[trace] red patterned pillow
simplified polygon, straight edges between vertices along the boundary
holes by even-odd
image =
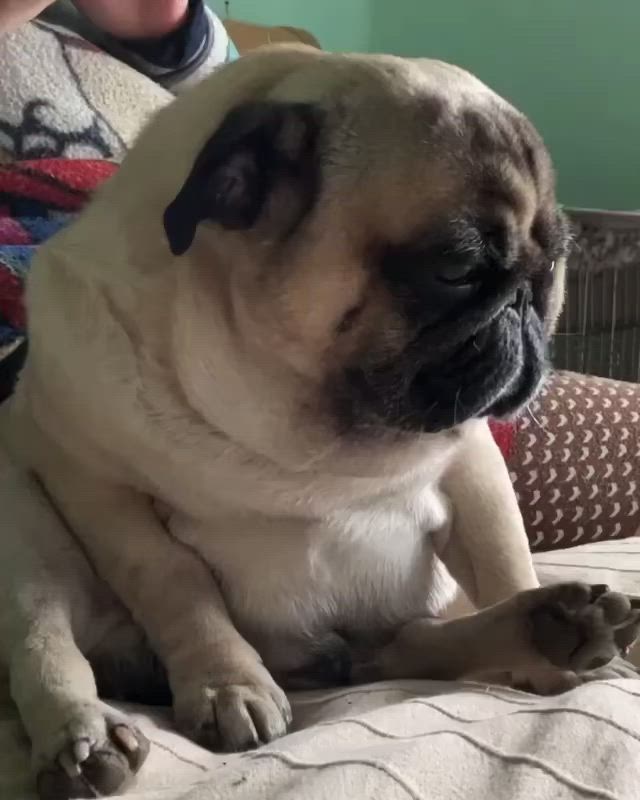
[[[533,550],[543,550],[573,546],[603,539],[624,538],[640,534],[640,385],[569,373],[558,372],[552,375],[539,397],[513,427],[493,425],[494,435],[507,461]]]

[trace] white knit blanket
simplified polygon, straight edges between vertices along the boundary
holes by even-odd
[[[0,161],[37,158],[94,158],[120,161],[148,118],[172,99],[172,95],[146,77],[116,60],[66,29],[37,21],[22,26],[17,32],[0,36]]]

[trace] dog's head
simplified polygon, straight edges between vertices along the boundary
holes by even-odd
[[[173,254],[191,266],[195,314],[224,315],[224,348],[234,345],[236,362],[251,363],[252,374],[268,375],[268,381],[245,379],[246,392],[284,387],[286,414],[323,420],[342,438],[362,439],[382,431],[433,433],[454,427],[472,417],[512,415],[527,403],[539,386],[544,370],[547,340],[561,305],[567,232],[555,198],[553,170],[542,140],[524,116],[466,72],[439,62],[378,57],[345,57],[301,53],[269,83],[226,110],[219,125],[204,135],[189,169],[164,215],[165,234]],[[275,52],[254,57],[253,70],[266,70],[284,56]],[[212,293],[224,299],[224,311],[200,301]],[[221,367],[211,362],[208,375],[222,381]],[[200,338],[199,348],[223,346]],[[207,393],[199,388],[201,410]],[[256,406],[269,401],[257,395]]]

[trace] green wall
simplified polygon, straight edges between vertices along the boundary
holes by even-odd
[[[230,0],[231,17],[270,24],[286,24],[308,28],[330,50],[370,50],[443,58],[469,68],[528,114],[541,131],[551,151],[558,170],[561,201],[570,206],[640,209],[640,0],[498,0],[283,0]],[[219,12],[224,10],[223,0],[208,0]]]
[[[229,0],[229,15],[235,19],[273,25],[287,25],[304,28],[313,33],[325,49],[343,51],[364,51],[368,49],[371,36],[371,0]],[[224,0],[208,0],[209,5],[222,15],[224,14]]]
[[[540,129],[552,153],[558,170],[561,201],[572,206],[640,209],[640,0],[483,0],[398,0],[394,3],[372,0],[371,49],[409,55],[427,55],[452,61],[470,69],[527,113]]]

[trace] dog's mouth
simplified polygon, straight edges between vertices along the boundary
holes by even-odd
[[[498,317],[479,330],[439,367],[430,366],[419,370],[410,388],[409,406],[415,409],[410,427],[432,432],[452,427],[471,418],[484,416],[503,417],[517,413],[536,393],[544,374],[546,362],[546,346],[543,326],[534,310],[528,308],[520,311],[508,306]]]
[[[472,418],[489,416],[502,418],[514,415],[530,401],[537,391],[545,374],[547,339],[542,321],[531,303],[527,291],[516,292],[509,302],[487,319],[477,322],[461,341],[448,343],[439,331],[438,340],[444,342],[442,348],[435,348],[436,356],[420,356],[420,350],[433,355],[434,349],[418,338],[395,363],[371,369],[359,368],[350,370],[346,377],[347,391],[342,395],[341,415],[351,429],[376,426],[414,432],[434,433],[454,427]]]

